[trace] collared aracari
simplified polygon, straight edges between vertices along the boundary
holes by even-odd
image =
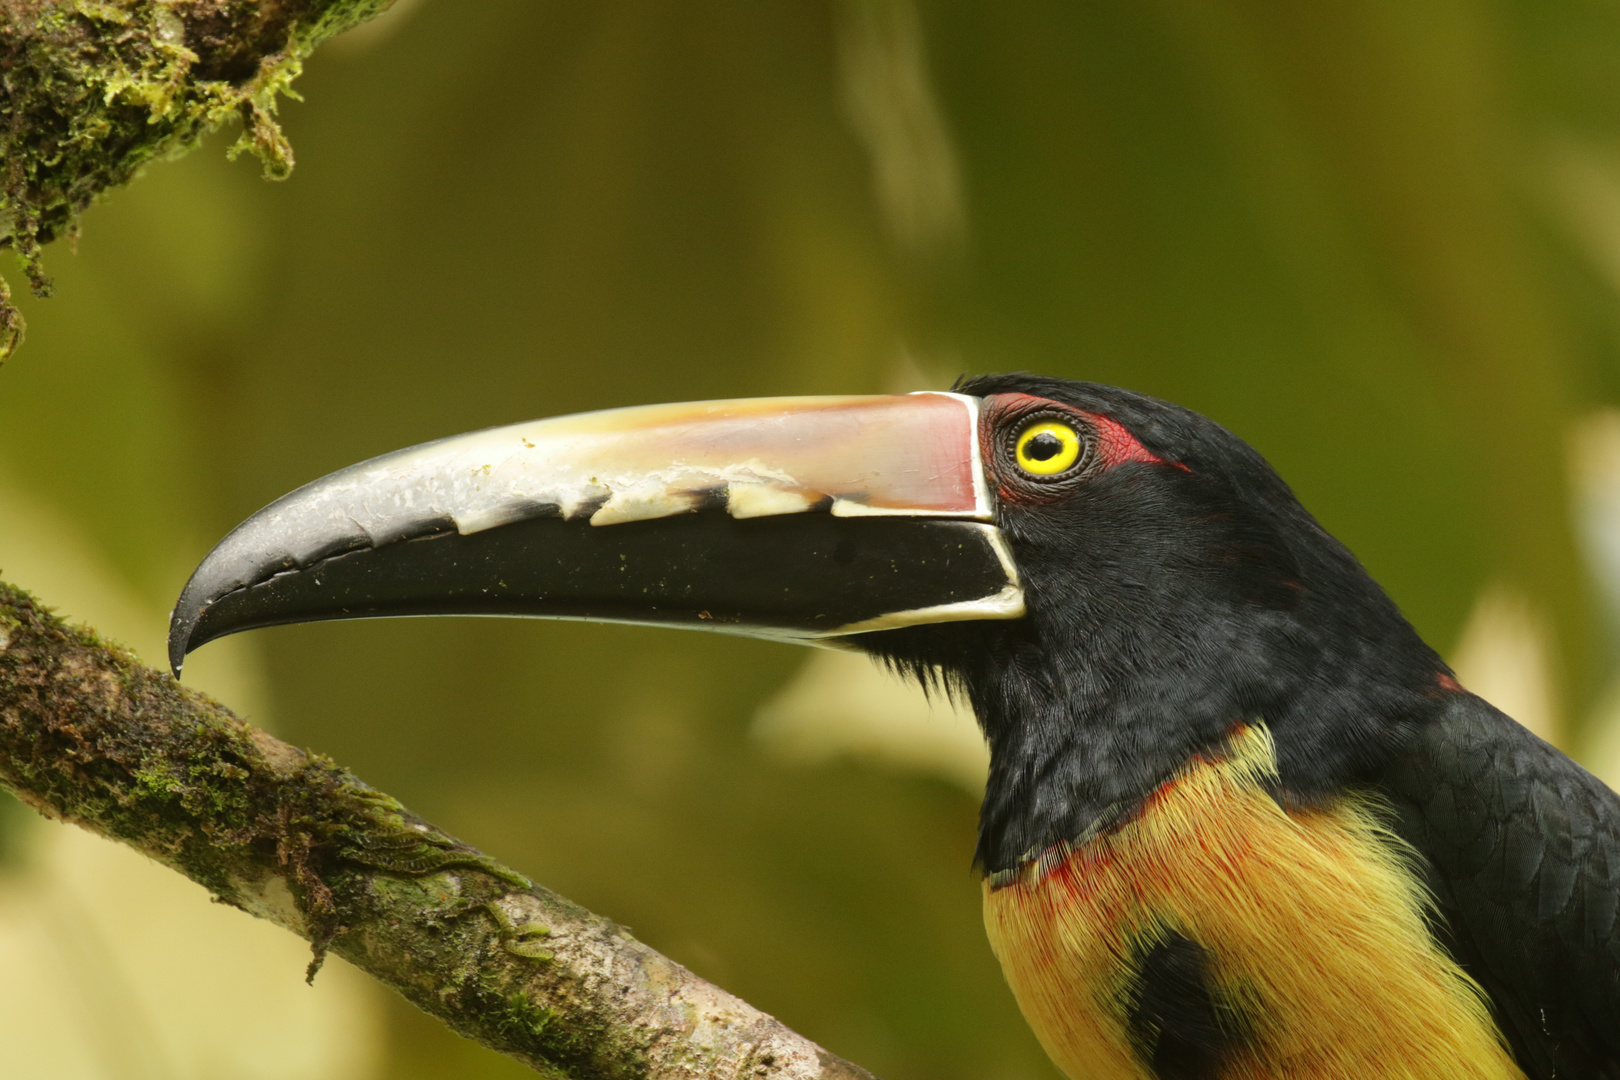
[[[953,393],[718,402],[626,409],[514,425],[425,444],[342,470],[270,504],[225,538],[196,570],[172,615],[171,664],[220,635],[281,622],[396,615],[492,614],[655,623],[850,647],[966,697],[992,749],[977,848],[988,936],[1020,1005],[1051,1057],[1074,1080],[1620,1078],[1620,798],[1570,760],[1460,685],[1345,547],[1323,530],[1257,452],[1215,423],[1171,403],[1100,385],[1017,375],[971,379]]]

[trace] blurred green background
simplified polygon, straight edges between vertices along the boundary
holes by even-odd
[[[0,376],[0,572],[76,616],[116,629],[154,662],[170,601],[211,543],[259,505],[331,469],[438,435],[551,414],[670,399],[944,388],[959,373],[1021,369],[1128,385],[1204,411],[1257,445],[1476,687],[1502,678],[1499,702],[1604,768],[1620,479],[1611,406],[1620,404],[1620,8],[1593,0],[1347,0],[1309,5],[1249,0],[977,0],[565,4],[546,0],[409,1],[317,54],[282,116],[298,158],[290,183],[265,185],[251,163],[224,161],[225,132],[89,212],[77,252],[48,251],[57,297],[23,301],[30,337]],[[982,936],[972,850],[976,800],[942,771],[877,764],[860,747],[807,766],[749,734],[757,713],[806,663],[788,646],[630,628],[510,621],[403,621],[280,628],[213,646],[219,692],[285,737],[324,751],[424,814],[890,1080],[1055,1078],[1022,1022]],[[320,1007],[363,1018],[320,1029],[238,991],[213,996],[315,1047],[301,1064],[248,1066],[187,1051],[181,1029],[35,1076],[491,1078],[529,1075],[343,973]],[[0,873],[0,959],[57,841],[8,811],[9,870]],[[115,982],[158,1028],[168,995],[116,942],[79,961],[85,985]],[[278,994],[304,994],[297,957],[265,961]],[[162,976],[194,984],[210,960]],[[51,1063],[53,1036],[38,1029],[36,1060]]]

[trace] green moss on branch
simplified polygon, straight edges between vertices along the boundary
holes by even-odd
[[[319,957],[330,948],[465,1035],[551,1076],[582,1078],[750,1077],[760,1080],[871,1080],[870,1076],[638,942],[613,923],[576,906],[429,825],[329,760],[281,742],[86,631],[66,626],[26,594],[0,582],[0,784],[38,811],[129,844],[206,886],[217,898],[308,937]]]
[[[240,116],[245,130],[230,153],[251,152],[261,159],[267,178],[284,178],[293,167],[292,151],[275,121],[277,95],[287,94],[309,53],[324,40],[387,9],[394,0],[0,0],[0,213],[0,242],[18,252],[33,290],[45,296],[50,288],[39,258],[42,244],[76,229],[78,217],[102,191],[127,183],[148,160],[183,153],[228,119]],[[21,341],[22,324],[0,281],[0,362]]]

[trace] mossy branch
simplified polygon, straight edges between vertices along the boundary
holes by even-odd
[[[460,1033],[550,1076],[581,1078],[771,1078],[775,1080],[872,1080],[870,1076],[635,940],[624,929],[571,903],[439,831],[335,764],[255,729],[218,704],[80,629],[67,627],[27,594],[0,582],[0,784],[40,812],[123,842],[204,885],[221,901],[277,923],[312,941],[311,978],[328,949],[365,970]]]
[[[305,58],[322,41],[387,9],[394,0],[0,0],[0,243],[17,251],[34,292],[46,296],[51,288],[40,261],[41,245],[76,230],[78,217],[102,191],[127,183],[151,159],[180,155],[229,118],[241,117],[245,131],[230,153],[252,152],[262,160],[266,178],[283,178],[293,169],[292,151],[274,119],[278,94],[288,94]],[[22,321],[0,279],[0,362],[21,342]]]

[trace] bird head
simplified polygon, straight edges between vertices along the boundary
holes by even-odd
[[[1349,551],[1314,520],[1268,463],[1238,436],[1191,410],[1126,389],[1026,375],[973,378],[957,388],[982,402],[981,447],[1000,532],[1023,583],[1027,613],[1018,621],[917,625],[863,638],[862,647],[925,682],[967,697],[991,745],[991,773],[982,812],[978,859],[990,872],[1008,872],[1039,852],[1096,833],[1132,814],[1145,797],[1199,754],[1216,752],[1237,725],[1263,721],[1277,746],[1277,797],[1305,803],[1328,796],[1387,762],[1442,704],[1451,674]]]
[[[972,703],[992,749],[977,857],[990,873],[1009,871],[1037,852],[1110,826],[1196,755],[1215,751],[1236,725],[1264,721],[1277,744],[1277,797],[1309,801],[1384,763],[1435,708],[1449,673],[1349,552],[1314,521],[1268,464],[1237,436],[1189,410],[1124,389],[1024,375],[970,379],[951,392],[864,398],[769,399],[643,407],[511,425],[402,450],[334,473],[272,503],[229,534],[195,571],[173,611],[169,650],[177,674],[186,653],[223,634],[278,623],[397,615],[488,614],[656,623],[858,649]]]

